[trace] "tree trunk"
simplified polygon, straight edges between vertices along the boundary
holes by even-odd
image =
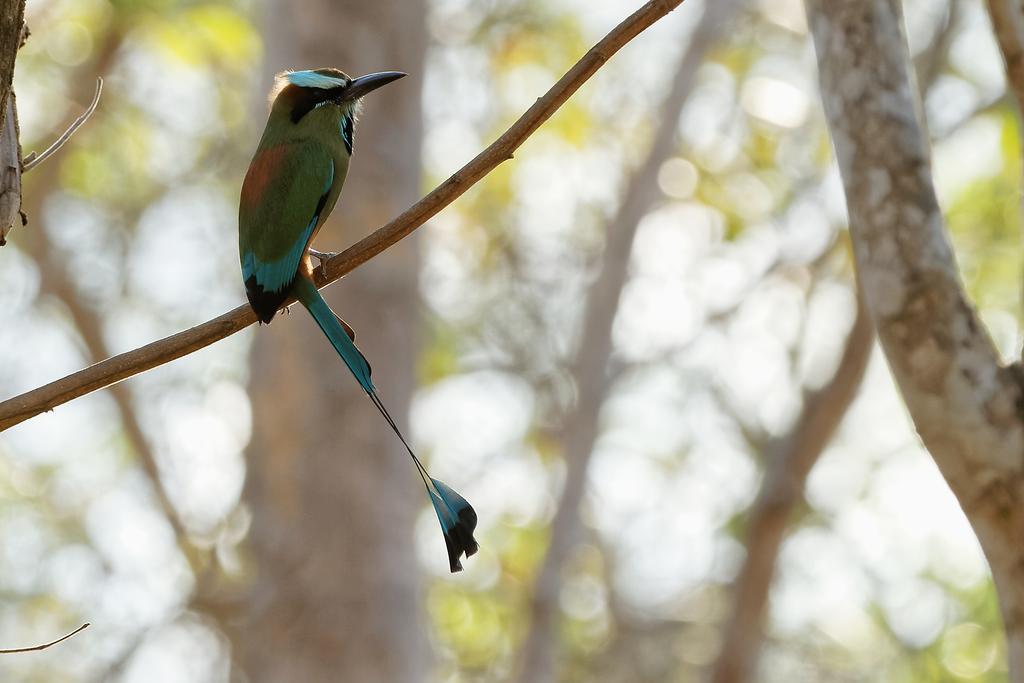
[[[1011,680],[1024,681],[1024,499],[1024,374],[1019,363],[1005,367],[963,290],[932,183],[928,142],[919,123],[899,1],[808,0],[807,10],[818,58],[822,95],[845,190],[858,276],[883,349],[918,432],[967,515],[991,567],[1006,628]]]
[[[15,61],[24,36],[24,20],[25,0],[9,0],[0,7],[0,110],[3,114],[0,124],[0,247],[6,243],[6,236],[14,225],[19,222],[22,197],[20,132],[15,101],[12,90]]]
[[[417,681],[428,670],[420,609],[419,570],[412,535],[414,517],[425,501],[414,470],[392,433],[306,312],[299,308],[258,331],[252,358],[253,438],[249,451],[246,499],[253,512],[251,539],[255,578],[245,603],[243,620],[232,632],[236,660],[252,681]],[[410,77],[369,95],[355,133],[355,156],[339,203],[316,245],[320,250],[337,250],[387,221],[416,198],[420,182],[421,94],[426,44],[423,0],[271,0],[266,17],[268,75],[279,70],[336,66],[353,76],[377,70],[406,70]],[[416,239],[408,239],[325,293],[329,303],[357,330],[359,345],[375,369],[374,379],[382,398],[401,424],[412,394],[418,320]]]
[[[16,57],[23,40],[25,0],[9,0],[0,7],[0,111],[3,111],[12,86]]]

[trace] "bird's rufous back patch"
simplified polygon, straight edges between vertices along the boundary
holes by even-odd
[[[258,153],[253,159],[243,182],[241,190],[241,201],[248,206],[253,206],[263,195],[268,182],[274,177],[274,171],[280,164],[287,149],[283,146],[275,146]]]

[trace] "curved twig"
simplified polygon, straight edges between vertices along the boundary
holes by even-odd
[[[102,91],[103,83],[103,78],[98,76],[94,96],[90,104],[83,113],[72,122],[62,135],[40,154],[32,153],[27,156],[22,165],[22,174],[38,165],[61,148],[71,137],[88,119],[97,108]]]
[[[407,236],[470,188],[503,162],[512,158],[515,151],[535,131],[616,52],[647,28],[681,4],[683,0],[651,0],[618,25],[591,49],[554,85],[525,112],[504,134],[448,179],[388,224],[328,261],[317,272],[317,285],[322,287],[335,281]],[[0,403],[0,432],[73,399],[184,356],[237,332],[254,323],[257,319],[248,305],[243,305],[210,321],[131,351],[115,356],[58,380]]]
[[[47,643],[39,645],[21,648],[7,649],[0,649],[0,654],[10,654],[21,653],[45,650],[68,639],[89,627],[91,623],[85,623],[73,631],[57,639]]]

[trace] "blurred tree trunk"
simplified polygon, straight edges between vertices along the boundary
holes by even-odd
[[[248,475],[245,496],[253,514],[251,538],[255,577],[241,620],[232,631],[234,658],[251,681],[417,681],[429,670],[419,608],[419,575],[412,532],[414,518],[424,499],[414,471],[395,438],[313,322],[302,309],[258,330],[252,361],[253,436],[248,455]],[[388,69],[407,71],[410,77],[370,95],[355,134],[355,157],[339,203],[316,246],[322,250],[339,250],[391,218],[416,198],[420,182],[421,94],[426,44],[423,0],[270,0],[266,12],[266,77],[283,69],[335,66],[353,75]],[[408,239],[325,293],[327,300],[357,331],[359,344],[375,369],[374,378],[383,399],[402,424],[412,392],[417,323],[417,256],[415,239]]]

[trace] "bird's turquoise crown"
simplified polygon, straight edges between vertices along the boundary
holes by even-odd
[[[344,73],[335,69],[322,69],[318,70],[286,71],[279,75],[292,84],[300,87],[329,89],[348,85],[351,79]]]
[[[293,85],[302,88],[312,88],[326,90],[349,86],[352,80],[346,73],[334,68],[321,68],[310,70],[288,70],[278,73],[275,77],[275,83],[270,93],[271,103],[283,89],[289,85]]]

